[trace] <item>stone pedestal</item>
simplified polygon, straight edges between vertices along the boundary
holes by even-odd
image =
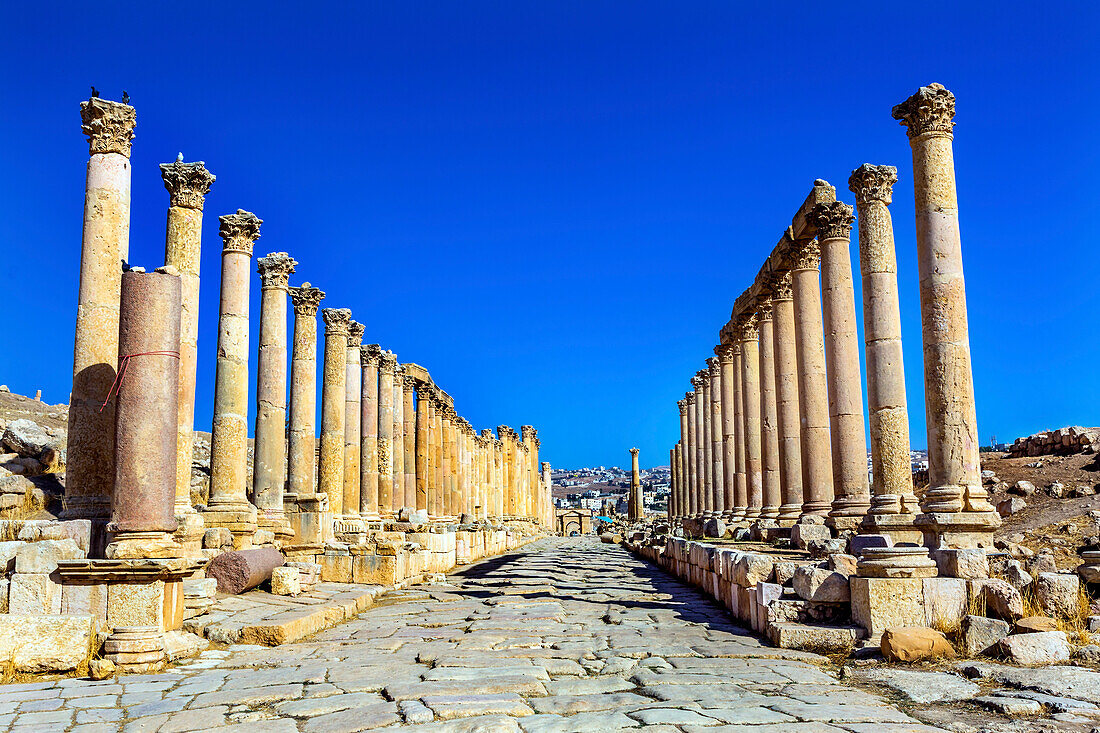
[[[928,548],[904,546],[900,547],[873,547],[864,549],[857,564],[857,572],[860,577],[879,578],[929,578],[938,576],[938,565],[930,556]]]
[[[209,505],[203,519],[207,527],[226,527],[233,534],[234,547],[248,547],[257,528],[257,511],[247,498],[247,429],[250,260],[262,221],[250,212],[239,210],[234,214],[220,217],[220,233],[223,239],[222,272],[213,424],[211,434],[211,472]]]
[[[106,548],[107,558],[174,557],[183,550],[171,535],[177,528],[175,517],[176,442],[178,419],[179,339],[181,296],[180,278],[174,274],[132,270],[123,274],[120,305],[119,332],[120,377],[116,385],[115,474],[111,521],[107,527],[110,543]]]
[[[131,183],[130,152],[136,118],[134,107],[96,97],[81,103],[82,129],[89,142],[78,300],[74,348],[73,381],[68,414],[68,456],[63,519],[91,519],[100,538],[109,514],[114,477],[114,405],[107,400],[117,372],[119,309],[123,263],[128,260]]]
[[[287,295],[288,279],[297,262],[285,252],[276,252],[256,261],[262,284],[259,349],[257,363],[257,408],[254,443],[253,500],[257,509],[257,527],[271,531],[282,539],[289,539],[292,533],[285,516],[283,497],[286,472],[286,435]]]
[[[185,164],[181,155],[175,162],[160,165],[163,182],[170,196],[166,230],[165,265],[175,268],[181,279],[181,312],[178,413],[176,451],[177,456],[175,512],[178,525],[175,536],[187,557],[198,557],[201,553],[203,522],[201,516],[193,507],[190,490],[193,449],[195,396],[198,354],[197,350],[201,231],[205,196],[216,177],[207,171],[202,161]]]
[[[910,98],[893,108],[892,116],[906,126],[913,156],[917,246],[924,347],[925,389],[928,436],[929,485],[920,504],[924,515],[918,519],[930,546],[987,546],[999,520],[981,483],[976,419],[952,146],[955,105],[955,96],[938,83],[920,89]]]

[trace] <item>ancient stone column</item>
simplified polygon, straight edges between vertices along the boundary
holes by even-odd
[[[956,97],[938,83],[920,89],[906,101],[894,107],[892,116],[906,126],[913,156],[918,262],[922,312],[929,467],[929,486],[922,499],[923,516],[918,520],[925,532],[926,544],[932,547],[990,546],[993,528],[1000,524],[980,480],[979,446],[975,407],[952,144]]]
[[[379,511],[383,518],[392,517],[395,513],[393,508],[395,491],[393,469],[394,382],[397,365],[395,355],[389,351],[382,351],[380,358],[379,377],[378,438],[378,495]]]
[[[459,462],[458,449],[459,417],[452,409],[451,418],[447,429],[448,451],[450,463],[450,473],[448,477],[448,487],[453,515],[458,519],[463,511],[461,500],[461,491],[459,483]],[[515,492],[512,496],[515,500]]]
[[[735,398],[735,387],[733,346],[727,344],[720,344],[714,350],[718,357],[721,376],[721,425],[723,464],[723,517],[727,522],[733,518],[736,501],[736,473]]]
[[[181,294],[181,283],[173,268],[165,268],[153,274],[137,269],[122,274],[119,328],[119,351],[123,376],[117,384],[116,459],[115,491],[112,502],[112,517],[107,529],[111,542],[106,549],[107,558],[141,558],[177,556],[181,548],[170,535],[178,528],[175,518],[176,429],[178,422],[178,396]]]
[[[631,481],[628,499],[628,518],[632,521],[640,521],[644,515],[643,500],[642,502],[639,462],[638,456],[639,452],[639,448],[631,448]]]
[[[549,462],[541,462],[542,481],[544,488],[546,500],[548,504],[544,513],[544,521],[547,525],[551,524],[550,515],[553,507],[551,465]]]
[[[436,510],[432,517],[441,518],[447,516],[447,501],[445,489],[444,470],[443,466],[444,446],[443,415],[445,407],[441,397],[437,393],[433,408],[433,433],[434,471],[436,499]]]
[[[440,410],[440,465],[442,509],[443,515],[447,517],[453,517],[456,513],[451,486],[453,467],[451,456],[452,435],[451,430],[452,420],[454,416],[453,412],[445,403]]]
[[[63,519],[93,519],[98,537],[110,514],[115,468],[114,434],[115,404],[107,399],[116,374],[121,276],[128,254],[131,186],[130,152],[136,118],[134,107],[95,97],[81,103],[82,130],[89,142],[78,301],[74,349],[73,382],[68,417],[66,486]]]
[[[379,344],[371,344],[360,348],[360,358],[362,369],[360,403],[360,431],[361,435],[360,448],[360,515],[366,520],[376,520],[380,518],[379,505],[378,435],[379,417],[379,365],[382,353]]]
[[[677,517],[681,518],[687,516],[688,501],[687,498],[689,490],[688,479],[686,471],[681,470],[678,486],[677,509]],[[681,453],[688,440],[689,427],[688,426],[688,403],[686,397],[677,402],[680,422],[680,433],[681,437],[680,441]]]
[[[693,437],[696,459],[695,465],[698,502],[697,512],[699,517],[705,517],[707,513],[708,494],[710,482],[707,477],[707,448],[710,444],[706,431],[707,417],[710,413],[709,408],[709,400],[705,393],[705,380],[699,371],[691,380],[695,393],[695,432]]]
[[[688,512],[687,516],[695,518],[699,513],[699,495],[698,466],[696,449],[697,439],[696,427],[697,423],[697,416],[696,393],[692,391],[685,394],[687,406],[688,429],[686,447],[687,455],[685,460],[688,477],[688,500],[686,508]]]
[[[257,362],[257,409],[254,436],[254,455],[252,495],[257,511],[258,526],[281,535],[290,535],[291,531],[284,512],[283,497],[286,474],[287,336],[287,296],[288,279],[297,262],[285,252],[276,252],[256,260],[262,284],[259,343]]]
[[[205,197],[216,177],[207,171],[203,162],[184,163],[181,155],[175,162],[160,165],[162,179],[170,197],[166,228],[165,265],[172,267],[180,274],[182,295],[177,439],[176,444],[177,457],[175,511],[179,526],[176,532],[177,540],[183,544],[187,556],[195,556],[201,543],[203,519],[193,508],[190,492],[191,472],[193,453],[194,418],[197,360],[198,306],[202,218]]]
[[[357,521],[360,517],[361,489],[361,459],[362,377],[361,349],[365,324],[350,320],[348,327],[347,345],[345,355],[345,401],[344,438],[342,518],[346,521]]]
[[[746,457],[746,436],[743,385],[743,355],[736,331],[731,336],[734,340],[732,353],[734,378],[733,382],[734,416],[734,461],[736,469],[734,476],[734,493],[735,501],[730,521],[737,522],[746,518],[749,504]]]
[[[351,311],[347,309],[327,308],[322,310],[322,317],[326,325],[322,375],[321,429],[319,455],[318,492],[327,496],[329,509],[333,517],[338,519],[343,517],[343,498],[346,397],[346,368],[349,328],[351,321]]]
[[[685,514],[684,506],[685,500],[685,477],[683,451],[683,446],[682,441],[676,444],[675,449],[676,467],[678,479],[677,483],[678,487],[678,494],[676,502],[676,518],[682,518]]]
[[[760,410],[761,477],[763,504],[760,514],[761,519],[777,519],[782,501],[779,459],[779,444],[774,359],[773,330],[773,308],[770,297],[765,297],[758,303],[757,318],[759,337],[758,353],[759,357]]]
[[[724,427],[722,411],[722,385],[720,360],[716,357],[707,358],[710,401],[711,442],[711,477],[713,489],[712,510],[714,517],[722,517],[726,508],[724,480]]]
[[[751,520],[759,518],[763,504],[763,490],[761,464],[760,398],[760,381],[757,318],[755,312],[741,316],[739,334],[741,353],[741,388],[743,419],[745,430],[745,469],[747,492],[746,519]]]
[[[810,213],[810,220],[815,224],[821,255],[821,285],[824,320],[824,337],[826,352],[834,497],[827,524],[839,530],[855,530],[870,505],[867,475],[867,450],[864,425],[857,325],[849,248],[849,234],[854,217],[850,205],[835,201],[816,205]]]
[[[700,473],[703,489],[701,497],[703,516],[708,518],[714,516],[714,503],[715,485],[713,479],[713,466],[714,460],[713,447],[713,415],[710,378],[709,371],[705,369],[699,371],[696,376],[699,380],[697,414],[702,416],[702,444]]]
[[[890,534],[896,542],[919,541],[923,538],[912,523],[919,508],[913,490],[906,393],[905,389],[896,257],[891,217],[887,207],[892,202],[892,186],[897,180],[896,167],[862,164],[849,178],[849,188],[856,196],[864,312],[863,316],[867,370],[867,383],[873,479],[871,505],[861,527],[862,532]]]
[[[828,400],[819,278],[820,249],[816,240],[795,243],[792,272],[794,303],[796,345],[799,373],[799,383],[803,501],[802,514],[826,516],[831,508],[833,487],[829,426]]]
[[[413,509],[418,508],[416,472],[416,422],[414,393],[415,389],[415,379],[407,374],[402,380],[404,405],[403,414],[403,433],[405,505]]]
[[[392,459],[393,489],[391,508],[395,515],[402,507],[406,507],[405,498],[404,443],[404,383],[405,371],[403,365],[398,364],[396,368],[393,381],[393,416],[391,453]]]
[[[429,471],[430,438],[429,434],[430,424],[429,389],[425,383],[420,383],[416,385],[415,440],[415,477],[416,499],[415,507],[419,510],[429,511],[429,488],[430,484]]]
[[[772,321],[777,423],[782,501],[778,517],[781,525],[790,526],[801,516],[803,499],[800,415],[797,348],[791,272],[784,272],[776,275],[771,282]]]
[[[289,288],[295,316],[290,385],[290,398],[288,440],[288,474],[287,491],[299,501],[312,500],[316,495],[315,477],[317,440],[316,433],[317,311],[325,293],[305,282],[302,286]]]
[[[235,547],[248,547],[257,526],[257,511],[247,498],[247,429],[250,260],[262,221],[250,212],[239,210],[234,214],[220,217],[220,233],[223,238],[222,273],[213,423],[210,448],[211,460],[210,495],[204,521],[207,526],[228,528],[233,535]]]

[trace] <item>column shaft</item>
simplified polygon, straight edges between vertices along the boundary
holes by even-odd
[[[797,345],[791,273],[787,272],[777,276],[772,285],[773,325],[773,342],[777,423],[782,501],[778,518],[782,524],[792,524],[800,517],[803,501],[801,440]]]
[[[769,297],[759,304],[758,313],[759,343],[760,419],[761,467],[763,505],[760,516],[765,519],[778,519],[781,501],[781,475],[779,463],[779,443],[774,360],[774,337],[772,304]]]
[[[288,433],[288,478],[287,491],[298,500],[307,500],[317,496],[315,483],[317,439],[316,434],[317,310],[325,293],[305,282],[301,287],[290,288],[290,296],[293,301],[295,316],[290,384],[289,428]]]
[[[325,308],[321,312],[326,325],[322,371],[321,429],[318,468],[318,490],[327,497],[329,510],[335,519],[343,517],[343,502],[347,344],[351,313],[348,309]],[[326,537],[329,531],[325,528]]]
[[[343,482],[343,519],[351,521],[359,519],[361,498],[361,452],[362,384],[361,344],[364,328],[363,324],[352,321],[349,326],[346,354],[345,381],[345,408]]]
[[[361,347],[360,354],[361,365],[360,422],[361,439],[360,444],[360,514],[364,519],[375,520],[379,518],[378,430],[379,422],[379,364],[382,351],[377,343]]]
[[[394,385],[395,379],[396,359],[392,352],[383,351],[380,358],[379,377],[378,440],[378,493],[379,511],[383,518],[389,518],[394,515],[393,500],[395,490],[393,468]]]

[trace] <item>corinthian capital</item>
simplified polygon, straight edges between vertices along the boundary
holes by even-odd
[[[261,277],[262,289],[287,289],[289,275],[293,273],[297,263],[287,252],[275,252],[261,258],[257,259],[257,270]]]
[[[688,380],[696,390],[702,390],[705,381],[701,375],[705,372],[699,372]]]
[[[677,404],[680,415],[682,416],[686,414],[687,407],[687,403],[686,399],[677,400]]]
[[[955,96],[938,82],[920,88],[910,98],[892,108],[892,117],[907,127],[907,134],[910,139],[926,133],[934,133],[951,136],[954,125],[953,118],[955,114]]]
[[[193,209],[199,211],[203,210],[205,196],[216,179],[205,167],[204,162],[200,161],[189,163],[183,163],[182,152],[176,161],[159,165],[166,190],[170,193],[170,206]]]
[[[341,336],[347,336],[351,315],[350,309],[342,308],[327,308],[322,310],[322,315],[326,328],[326,335]]]
[[[263,222],[256,215],[239,208],[236,213],[219,217],[220,225],[219,233],[223,240],[223,253],[234,252],[252,256],[254,243],[260,236],[260,226]]]
[[[635,447],[628,450],[631,453],[632,457],[636,458],[640,452],[638,448]]]
[[[790,253],[792,260],[792,270],[815,270],[819,269],[820,261],[820,247],[817,239],[811,240],[796,242]]]
[[[380,353],[380,371],[392,374],[396,371],[397,365],[397,360],[396,355],[391,351],[385,350]]]
[[[817,237],[819,241],[839,238],[844,239],[848,238],[854,219],[853,208],[847,204],[839,201],[834,201],[829,203],[820,203],[814,206],[809,215],[809,220],[817,227]]]
[[[743,342],[756,340],[759,334],[757,316],[755,312],[742,314],[738,322],[738,340]]]
[[[537,435],[537,431],[532,425],[522,425],[521,428],[522,439],[525,441],[532,441],[536,439]]]
[[[377,367],[380,361],[381,355],[381,349],[379,344],[369,344],[360,347],[361,362],[364,367],[372,366]]]
[[[136,110],[130,105],[94,97],[81,103],[82,130],[88,139],[90,154],[117,153],[129,158],[136,122]]]
[[[685,395],[685,401],[687,405],[691,405],[695,404],[696,400],[696,392],[686,392]]]
[[[892,187],[898,180],[896,167],[883,165],[873,165],[865,163],[853,171],[849,179],[849,190],[855,194],[857,204],[865,204],[871,201],[880,201],[888,206],[892,201]]]
[[[774,273],[770,283],[770,288],[772,296],[772,301],[781,300],[791,300],[793,297],[792,276],[790,271],[784,271],[780,273]]]
[[[733,362],[734,356],[734,346],[728,343],[724,343],[719,345],[715,348],[715,352],[719,360],[719,364],[729,364]]]
[[[365,325],[353,320],[348,322],[348,348],[356,348],[360,347],[365,329]]]
[[[297,316],[305,316],[312,317],[316,315],[321,300],[325,298],[325,293],[319,289],[311,286],[310,282],[305,282],[299,287],[292,287],[288,288],[289,294],[293,305],[294,311]]]
[[[767,322],[772,320],[773,312],[773,306],[771,297],[765,297],[760,298],[757,302],[757,310],[756,314],[758,322]]]
[[[710,357],[705,360],[708,367],[709,376],[712,378],[719,376],[720,372],[720,360],[716,357]]]

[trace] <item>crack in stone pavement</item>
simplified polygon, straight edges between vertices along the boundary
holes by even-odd
[[[761,733],[929,733],[943,729],[924,725],[873,694],[844,685],[819,665],[826,660],[813,654],[772,648],[732,622],[726,612],[699,592],[615,546],[586,538],[544,538],[517,551],[469,567],[439,584],[394,592],[354,620],[301,641],[274,648],[238,646],[204,652],[199,658],[160,674],[128,676],[96,682],[72,679],[0,687],[0,730],[8,733],[40,731],[158,733],[211,730],[247,733],[316,733],[373,730],[547,733],[561,731],[735,731]]]

